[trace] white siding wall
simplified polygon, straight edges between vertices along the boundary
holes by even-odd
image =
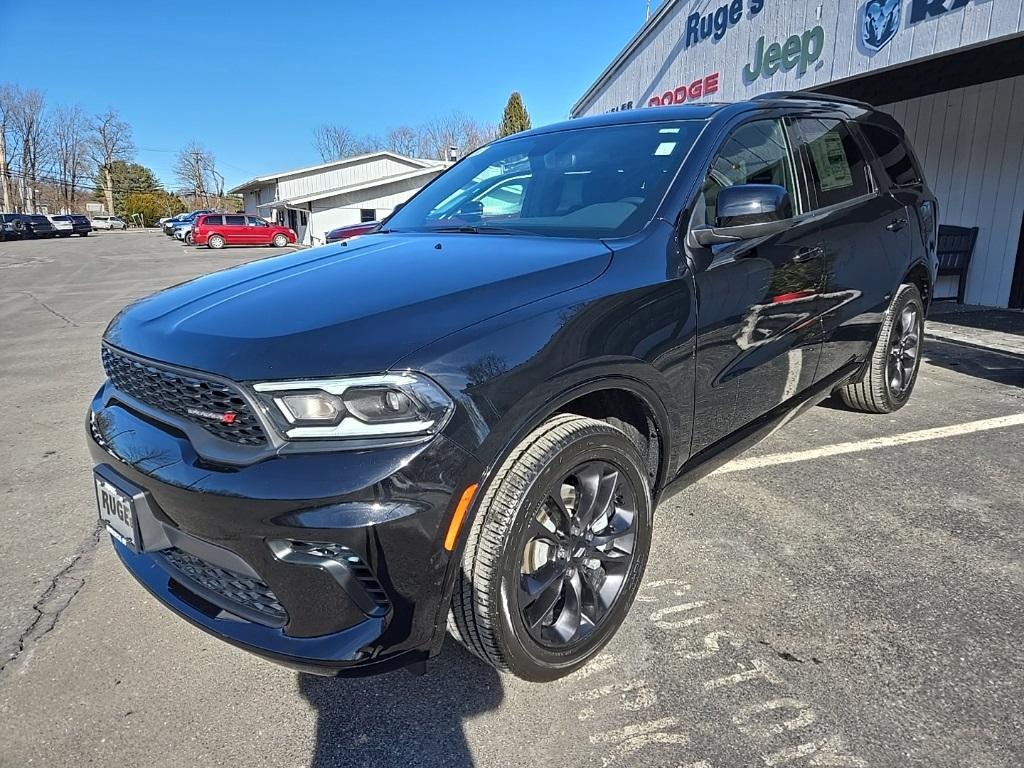
[[[707,100],[732,101],[775,90],[807,90],[819,85],[1024,31],[1024,0],[972,0],[966,6],[910,25],[909,21],[910,1],[904,0],[902,25],[893,40],[878,53],[865,49],[859,40],[864,0],[765,0],[763,10],[755,16],[750,15],[751,0],[743,0],[743,18],[718,41],[710,38],[685,48],[687,18],[692,12],[713,13],[731,0],[678,0],[650,31],[635,52],[573,113],[577,116],[603,113],[631,101],[638,107],[646,105],[649,98],[713,72],[720,72],[720,90]],[[767,45],[820,25],[826,34],[824,51],[816,63],[802,75],[795,69],[745,83],[741,72],[752,61],[759,37],[765,36]]]
[[[388,157],[384,157],[368,162],[360,162],[294,177],[281,179],[278,183],[278,192],[280,199],[289,199],[365,182],[369,182],[385,177],[409,172],[422,167],[411,163],[405,163]]]
[[[926,176],[939,201],[940,223],[967,226],[979,226],[979,236],[968,276],[966,303],[1006,307],[1024,215],[1024,75],[963,89],[959,89],[888,105],[882,108],[902,123],[923,163]],[[955,282],[949,280],[937,289],[955,294]]]
[[[437,175],[427,175],[361,191],[322,199],[313,202],[313,215],[309,229],[319,245],[327,232],[339,226],[360,223],[360,209],[375,209],[377,218],[381,219],[391,213],[395,206],[406,201]]]

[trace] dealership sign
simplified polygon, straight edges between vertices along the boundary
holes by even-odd
[[[719,90],[720,73],[716,72],[693,81],[686,85],[681,85],[673,89],[665,91],[661,96],[653,96],[647,101],[647,106],[666,106],[676,104],[681,104],[715,93]]]
[[[780,70],[789,71],[796,68],[798,75],[804,74],[810,65],[819,59],[824,49],[825,41],[825,30],[819,25],[798,35],[792,35],[782,42],[773,42],[766,46],[766,39],[763,35],[757,41],[753,60],[743,68],[743,78],[746,83],[752,83],[761,76],[770,77]]]
[[[868,49],[875,51],[879,51],[894,37],[900,26],[902,4],[902,0],[868,0],[865,6],[863,21],[861,28],[861,40]]]
[[[694,12],[687,17],[684,46],[688,48],[710,38],[716,41],[721,40],[727,32],[743,19],[744,0],[733,0],[708,13]],[[748,5],[751,17],[758,15],[764,8],[765,0],[748,0]]]
[[[894,38],[900,27],[904,0],[867,0],[864,6],[860,26],[861,41],[868,50],[877,52],[883,48]],[[909,0],[909,23],[913,24],[932,18],[940,17],[949,12],[960,9],[977,0]]]

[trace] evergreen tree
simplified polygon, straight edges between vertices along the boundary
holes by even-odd
[[[519,93],[514,91],[511,94],[505,107],[499,129],[499,137],[504,137],[532,128],[530,118]]]

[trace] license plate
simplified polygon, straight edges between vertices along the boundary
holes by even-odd
[[[131,497],[121,491],[102,478],[95,476],[95,482],[99,517],[113,536],[126,546],[135,551],[141,550],[136,521],[133,501]]]

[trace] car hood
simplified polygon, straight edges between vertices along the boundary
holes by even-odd
[[[104,339],[117,347],[148,358],[221,375],[239,381],[298,378],[384,371],[404,356],[441,337],[498,314],[584,284],[598,277],[608,266],[613,252],[600,241],[475,234],[378,234],[339,244],[272,257],[208,275],[163,291],[126,307],[108,326]]]

